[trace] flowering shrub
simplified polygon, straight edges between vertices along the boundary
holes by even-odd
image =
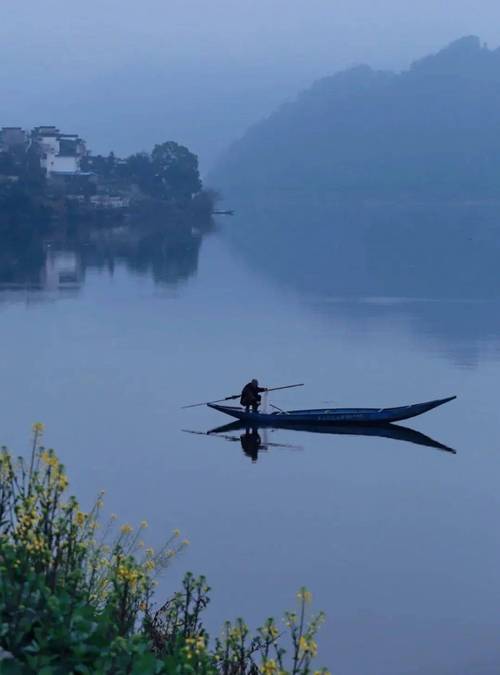
[[[201,616],[209,601],[209,589],[204,578],[186,574],[182,590],[155,612],[152,601],[156,575],[167,567],[188,544],[176,529],[162,548],[156,551],[145,545],[142,536],[148,525],[144,520],[135,531],[130,523],[117,527],[114,515],[101,527],[102,493],[89,513],[82,511],[76,499],[67,496],[68,480],[65,470],[55,453],[40,446],[44,428],[38,423],[33,426],[34,438],[29,459],[15,458],[3,447],[0,452],[0,673],[56,675],[60,673],[176,673],[190,675],[277,673],[308,674],[317,651],[315,635],[323,619],[322,613],[306,623],[306,607],[312,598],[304,588],[298,593],[299,612],[286,614],[285,619],[292,649],[286,666],[286,651],[280,644],[282,633],[271,618],[251,637],[245,623],[239,618],[234,625],[226,623],[222,634],[211,647]]]
[[[286,633],[280,630],[274,619],[269,617],[253,636],[243,619],[225,623],[220,637],[216,639],[214,649],[208,654],[209,637],[201,620],[202,613],[210,601],[208,594],[210,590],[204,577],[196,578],[189,572],[184,578],[182,591],[176,594],[154,614],[145,616],[144,629],[151,639],[152,648],[159,657],[171,657],[180,651],[194,672],[202,674],[216,672],[225,675],[255,675],[260,672],[269,675],[301,674],[329,675],[325,669],[312,671],[311,663],[317,652],[316,634],[324,618],[323,612],[315,616],[310,621],[306,621],[307,607],[312,601],[311,593],[303,587],[297,595],[299,612],[286,612],[284,622]],[[284,640],[292,646],[290,653],[282,646]]]

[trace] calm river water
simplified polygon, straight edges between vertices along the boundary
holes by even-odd
[[[122,522],[149,521],[149,540],[154,546],[178,526],[192,544],[166,575],[159,591],[171,593],[186,569],[206,574],[214,592],[208,615],[214,633],[225,618],[245,617],[251,625],[294,606],[296,589],[305,584],[313,593],[315,607],[327,611],[327,622],[320,632],[320,661],[338,675],[479,675],[497,673],[500,666],[500,416],[498,410],[500,348],[499,306],[490,300],[448,301],[388,298],[350,299],[292,291],[259,275],[217,235],[203,241],[197,272],[179,283],[159,284],[119,263],[110,271],[87,267],[83,278],[76,272],[72,291],[47,282],[44,289],[0,291],[1,442],[22,453],[28,446],[32,421],[41,420],[47,425],[46,440],[66,461],[74,490],[87,505],[101,487],[107,491],[107,510],[118,513]],[[252,376],[271,386],[304,381],[305,388],[276,393],[270,401],[281,407],[397,405],[457,394],[459,399],[410,423],[411,427],[458,451],[454,454],[400,440],[286,431],[267,432],[268,447],[255,462],[243,453],[237,431],[229,438],[196,436],[182,430],[205,431],[230,420],[206,408],[182,410],[180,405],[235,393]],[[70,254],[61,255],[64,279],[79,262]]]

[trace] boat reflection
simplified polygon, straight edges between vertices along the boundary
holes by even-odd
[[[351,425],[321,426],[295,425],[287,430],[294,431],[334,435],[368,436],[386,438],[411,443],[422,446],[432,448],[456,455],[456,450],[439,442],[420,432],[404,426],[392,424],[385,425]],[[203,434],[209,436],[217,436],[235,442],[239,441],[244,454],[250,458],[253,462],[257,461],[259,452],[274,447],[282,447],[294,449],[302,449],[298,446],[268,442],[266,438],[262,439],[260,431],[275,430],[272,426],[249,427],[237,421],[213,429]],[[232,435],[232,432],[244,432],[236,436]]]
[[[266,433],[263,439],[258,428],[247,428],[238,422],[235,422],[207,432],[201,432],[189,430],[182,430],[186,433],[207,436],[212,436],[240,444],[244,454],[254,463],[257,461],[260,452],[266,452],[272,448],[281,448],[300,451],[304,448],[299,445],[272,442],[268,441]],[[244,433],[237,435],[233,435],[223,432],[242,431],[243,429]]]

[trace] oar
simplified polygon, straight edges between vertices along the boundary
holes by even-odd
[[[187,405],[181,407],[184,409],[202,406],[206,405],[209,403],[217,403],[236,399],[240,398],[241,394],[235,394],[237,395],[232,395],[218,400],[206,402]],[[300,384],[295,384],[270,388],[267,389],[267,391],[274,391],[297,387],[304,386],[304,383],[298,383]]]

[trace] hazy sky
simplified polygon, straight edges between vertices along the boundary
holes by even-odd
[[[205,166],[247,126],[318,77],[329,74],[350,64],[367,63],[375,67],[397,69],[465,34],[477,34],[492,47],[500,46],[500,2],[496,0],[452,0],[321,0],[159,0],[0,0],[0,124],[52,122],[86,135],[91,148],[102,151],[132,152],[168,138],[180,140],[199,152]]]

